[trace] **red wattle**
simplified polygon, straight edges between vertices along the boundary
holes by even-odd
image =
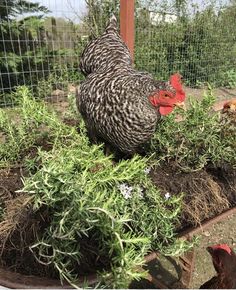
[[[159,111],[161,115],[168,115],[169,114],[173,111],[173,107],[169,106],[160,106],[159,109]]]

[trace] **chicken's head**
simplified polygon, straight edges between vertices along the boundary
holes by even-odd
[[[235,99],[228,101],[224,104],[223,108],[222,113],[235,112],[236,112],[236,99]]]
[[[185,93],[182,87],[181,81],[181,77],[179,74],[175,74],[171,76],[169,84],[165,83],[161,88],[152,94],[149,98],[150,101],[153,106],[158,108],[161,115],[166,115],[172,112],[175,106],[182,107],[183,109],[184,105],[185,97]]]
[[[213,264],[215,269],[217,273],[226,272],[228,272],[229,269],[228,268],[233,266],[234,263],[236,268],[236,256],[232,249],[226,244],[218,244],[220,245],[216,245],[208,247],[207,246],[207,251],[209,252],[212,257]]]

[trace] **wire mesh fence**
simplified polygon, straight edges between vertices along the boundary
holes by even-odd
[[[235,25],[236,9],[236,5],[228,3],[228,6],[219,7],[211,5],[204,8],[201,4],[199,8],[195,11],[185,6],[161,12],[157,10],[140,9],[138,14],[136,28],[136,66],[141,69],[146,69],[152,73],[158,78],[168,78],[169,74],[178,71],[182,74],[187,84],[195,87],[205,82],[209,82],[217,86],[231,86],[230,82],[230,78],[234,78],[235,83],[236,61],[236,29]]]
[[[12,93],[18,85],[27,85],[31,87],[36,96],[43,98],[50,94],[52,90],[59,88],[63,89],[69,80],[69,72],[71,80],[73,80],[75,69],[77,70],[79,43],[77,40],[78,34],[78,30],[75,23],[71,20],[69,10],[65,12],[64,18],[61,9],[55,5],[56,1],[47,1],[46,5],[35,4],[27,1],[0,1],[0,13],[1,17],[0,32],[0,67],[1,71],[0,80],[0,101],[2,105],[9,105],[14,102]]]
[[[70,87],[80,82],[82,78],[79,68],[79,58],[84,47],[91,37],[99,35],[103,30],[112,12],[119,17],[119,0],[86,0],[82,1],[74,0],[40,0],[38,5],[36,1],[0,0],[0,106],[13,105],[17,97],[14,93],[17,86],[26,85],[30,87],[37,98],[47,98],[52,96],[55,91],[67,94]],[[235,26],[236,12],[236,2],[212,3],[208,5],[198,2],[192,3],[185,1],[159,1],[137,0],[135,10],[136,29],[135,34],[135,65],[137,69],[149,71],[158,79],[168,79],[171,73],[178,71],[182,74],[187,85],[195,87],[208,81],[216,86],[236,87],[236,30]]]

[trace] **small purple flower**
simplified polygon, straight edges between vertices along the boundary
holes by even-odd
[[[148,167],[144,169],[144,173],[147,174],[149,174],[151,170],[151,169],[152,168]]]
[[[118,187],[121,193],[124,197],[126,199],[131,198],[132,194],[133,187],[131,186],[129,186],[125,183],[123,183],[118,186]]]
[[[166,192],[164,196],[167,201],[171,196],[171,195],[168,191],[167,194]]]

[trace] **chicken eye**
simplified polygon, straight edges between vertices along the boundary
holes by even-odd
[[[165,98],[170,98],[171,96],[166,93],[164,95]]]

